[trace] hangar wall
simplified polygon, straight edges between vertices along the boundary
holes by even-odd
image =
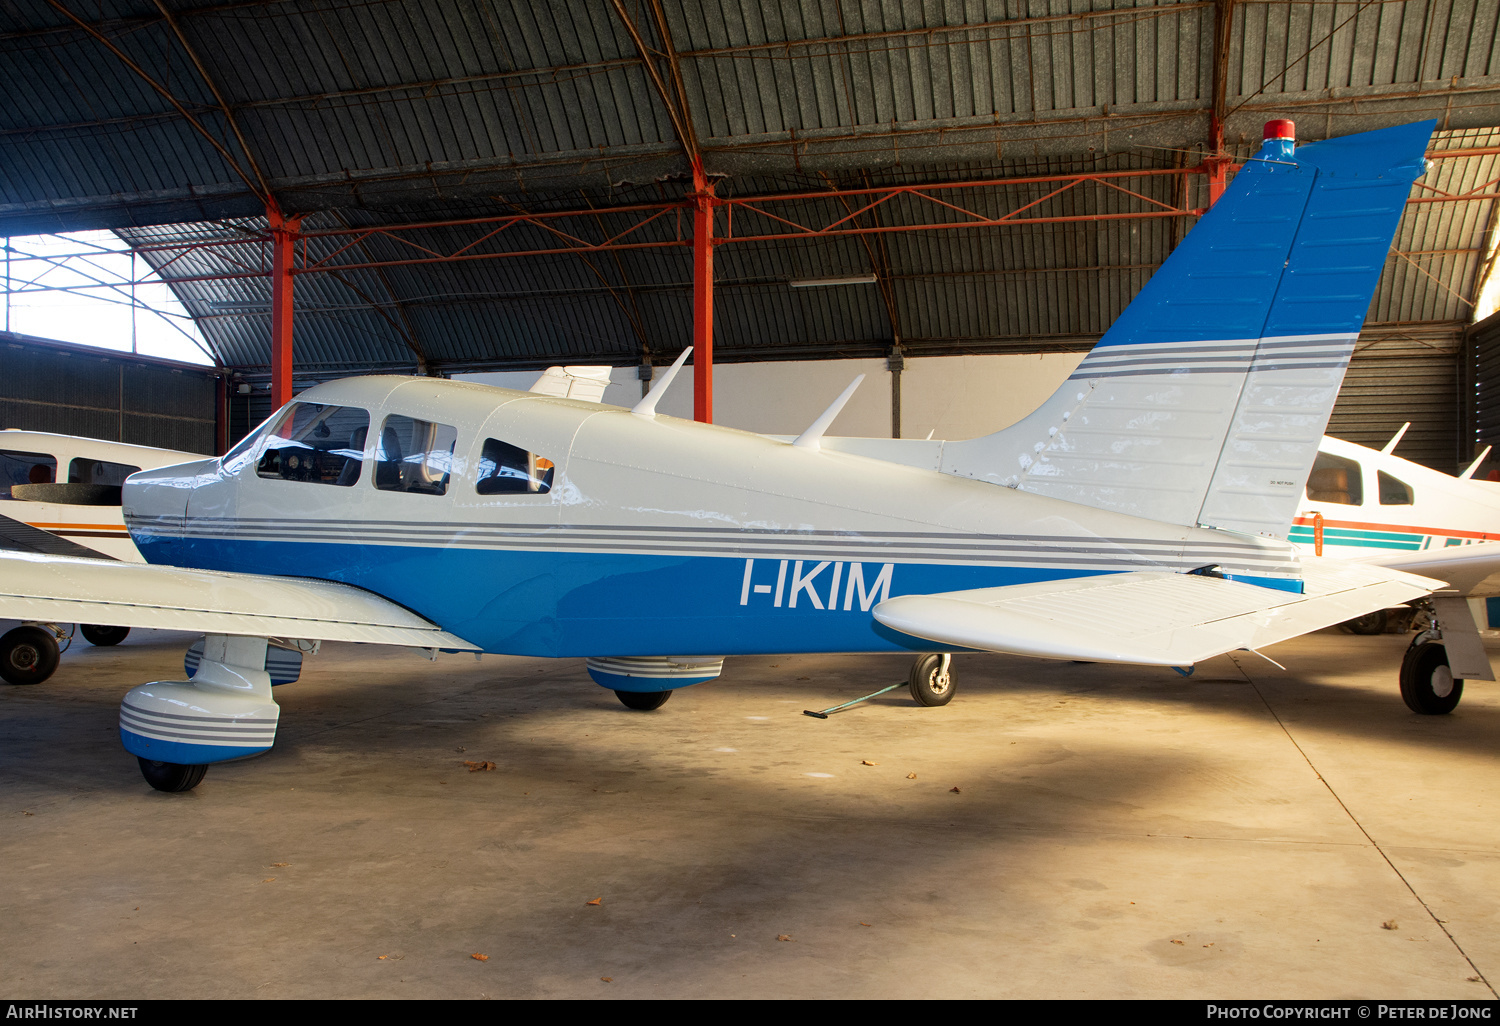
[[[1013,424],[1050,396],[1082,359],[1083,353],[907,357],[902,375],[902,435],[908,437],[970,438]],[[892,375],[883,359],[716,364],[715,369],[715,422],[727,426],[770,434],[799,434],[862,372],[867,377],[832,427],[830,434],[864,437],[891,436]],[[615,405],[632,406],[642,394],[635,368],[615,368],[603,401]],[[692,392],[687,369],[657,407],[661,413],[684,418],[692,417]],[[535,381],[538,371],[454,375],[459,378],[526,390]]]
[[[1500,313],[1497,313],[1470,327],[1465,339],[1464,363],[1466,404],[1463,410],[1463,442],[1473,447],[1475,456],[1487,445],[1500,449]],[[1489,460],[1492,465],[1500,465],[1500,458]]]
[[[1473,457],[1460,439],[1458,356],[1418,341],[1382,339],[1372,343],[1352,361],[1330,420],[1328,434],[1379,449],[1405,421],[1413,422],[1396,454],[1449,474]],[[902,433],[904,437],[971,438],[1004,428],[1028,414],[1056,390],[1083,358],[1082,352],[907,358],[902,376]],[[715,368],[715,421],[723,425],[770,434],[800,434],[859,372],[867,377],[829,432],[838,436],[889,437],[891,433],[891,373],[882,359],[718,364]],[[635,368],[615,368],[603,401],[615,405],[632,406],[641,394]],[[692,414],[692,390],[684,375],[657,407],[663,413],[688,419]],[[538,371],[454,375],[458,378],[525,390],[535,381]],[[1500,369],[1500,323],[1497,319],[1490,344],[1491,361]],[[1493,428],[1500,435],[1500,398],[1496,398]]]
[[[0,331],[0,427],[55,432],[202,453],[215,453],[217,373],[210,369],[78,346]]]

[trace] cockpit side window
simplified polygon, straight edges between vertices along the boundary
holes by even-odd
[[[1307,497],[1311,502],[1350,505],[1363,505],[1362,477],[1360,464],[1356,461],[1319,451],[1307,482]]]
[[[484,443],[478,469],[476,492],[481,495],[510,494],[544,494],[550,491],[555,471],[553,462],[521,448],[489,437]]]
[[[257,474],[261,477],[349,487],[356,483],[360,475],[370,415],[364,409],[309,403],[293,403],[268,434],[263,451],[257,463]]]
[[[376,452],[375,486],[382,490],[444,495],[451,475],[457,431],[451,426],[393,414],[385,418]]]
[[[1380,470],[1377,474],[1379,489],[1379,500],[1381,505],[1410,505],[1414,504],[1413,492],[1410,486]]]
[[[85,484],[112,487],[122,486],[126,478],[142,469],[137,466],[79,457],[72,460],[69,465],[68,484]]]
[[[56,481],[57,461],[52,455],[22,451],[0,450],[0,499],[10,499],[14,497],[11,492],[12,485],[49,484]]]

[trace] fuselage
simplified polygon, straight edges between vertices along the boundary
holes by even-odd
[[[1437,549],[1500,539],[1500,483],[1457,478],[1386,453],[1325,436],[1289,537],[1304,555],[1377,556],[1382,553]]]
[[[198,568],[319,578],[354,584],[388,597],[488,651],[552,656],[717,655],[761,652],[933,650],[933,644],[883,629],[870,612],[884,598],[1140,569],[1186,571],[1206,566],[1267,586],[1297,590],[1300,570],[1287,542],[1145,520],[951,475],[664,416],[645,418],[616,407],[444,380],[376,377],[333,382],[310,389],[224,458],[134,475],[125,487],[125,522],[147,561]]]
[[[12,429],[0,430],[0,515],[52,533],[115,559],[137,562],[143,559],[128,535],[121,513],[120,486],[129,475],[141,469],[151,469],[199,458],[196,454],[85,437]],[[45,499],[26,497],[40,490]]]

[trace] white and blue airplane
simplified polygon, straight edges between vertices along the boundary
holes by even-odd
[[[394,377],[353,378],[307,389],[224,456],[133,474],[123,486],[123,518],[146,564],[0,553],[0,617],[194,630],[206,634],[191,680],[139,685],[121,703],[121,739],[152,786],[169,792],[195,787],[210,764],[266,752],[275,741],[277,653],[314,651],[323,639],[551,657],[586,657],[589,674],[633,709],[657,709],[676,688],[718,678],[726,655],[777,652],[913,652],[912,695],[932,706],[952,697],[951,653],[978,649],[1054,658],[1185,667],[1226,652],[1264,646],[1433,592],[1442,582],[1371,564],[1300,559],[1287,534],[1412,182],[1423,173],[1432,121],[1295,147],[1290,122],[1271,122],[1260,150],[1054,396],[1012,428],[969,441],[838,439],[825,434],[854,385],[792,442],[655,414],[686,353],[634,409],[453,381]]]

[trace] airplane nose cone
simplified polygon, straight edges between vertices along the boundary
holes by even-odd
[[[189,496],[201,483],[217,478],[218,462],[215,458],[138,472],[126,479],[122,489],[122,514],[130,536],[148,563],[176,563],[178,542],[181,538]]]

